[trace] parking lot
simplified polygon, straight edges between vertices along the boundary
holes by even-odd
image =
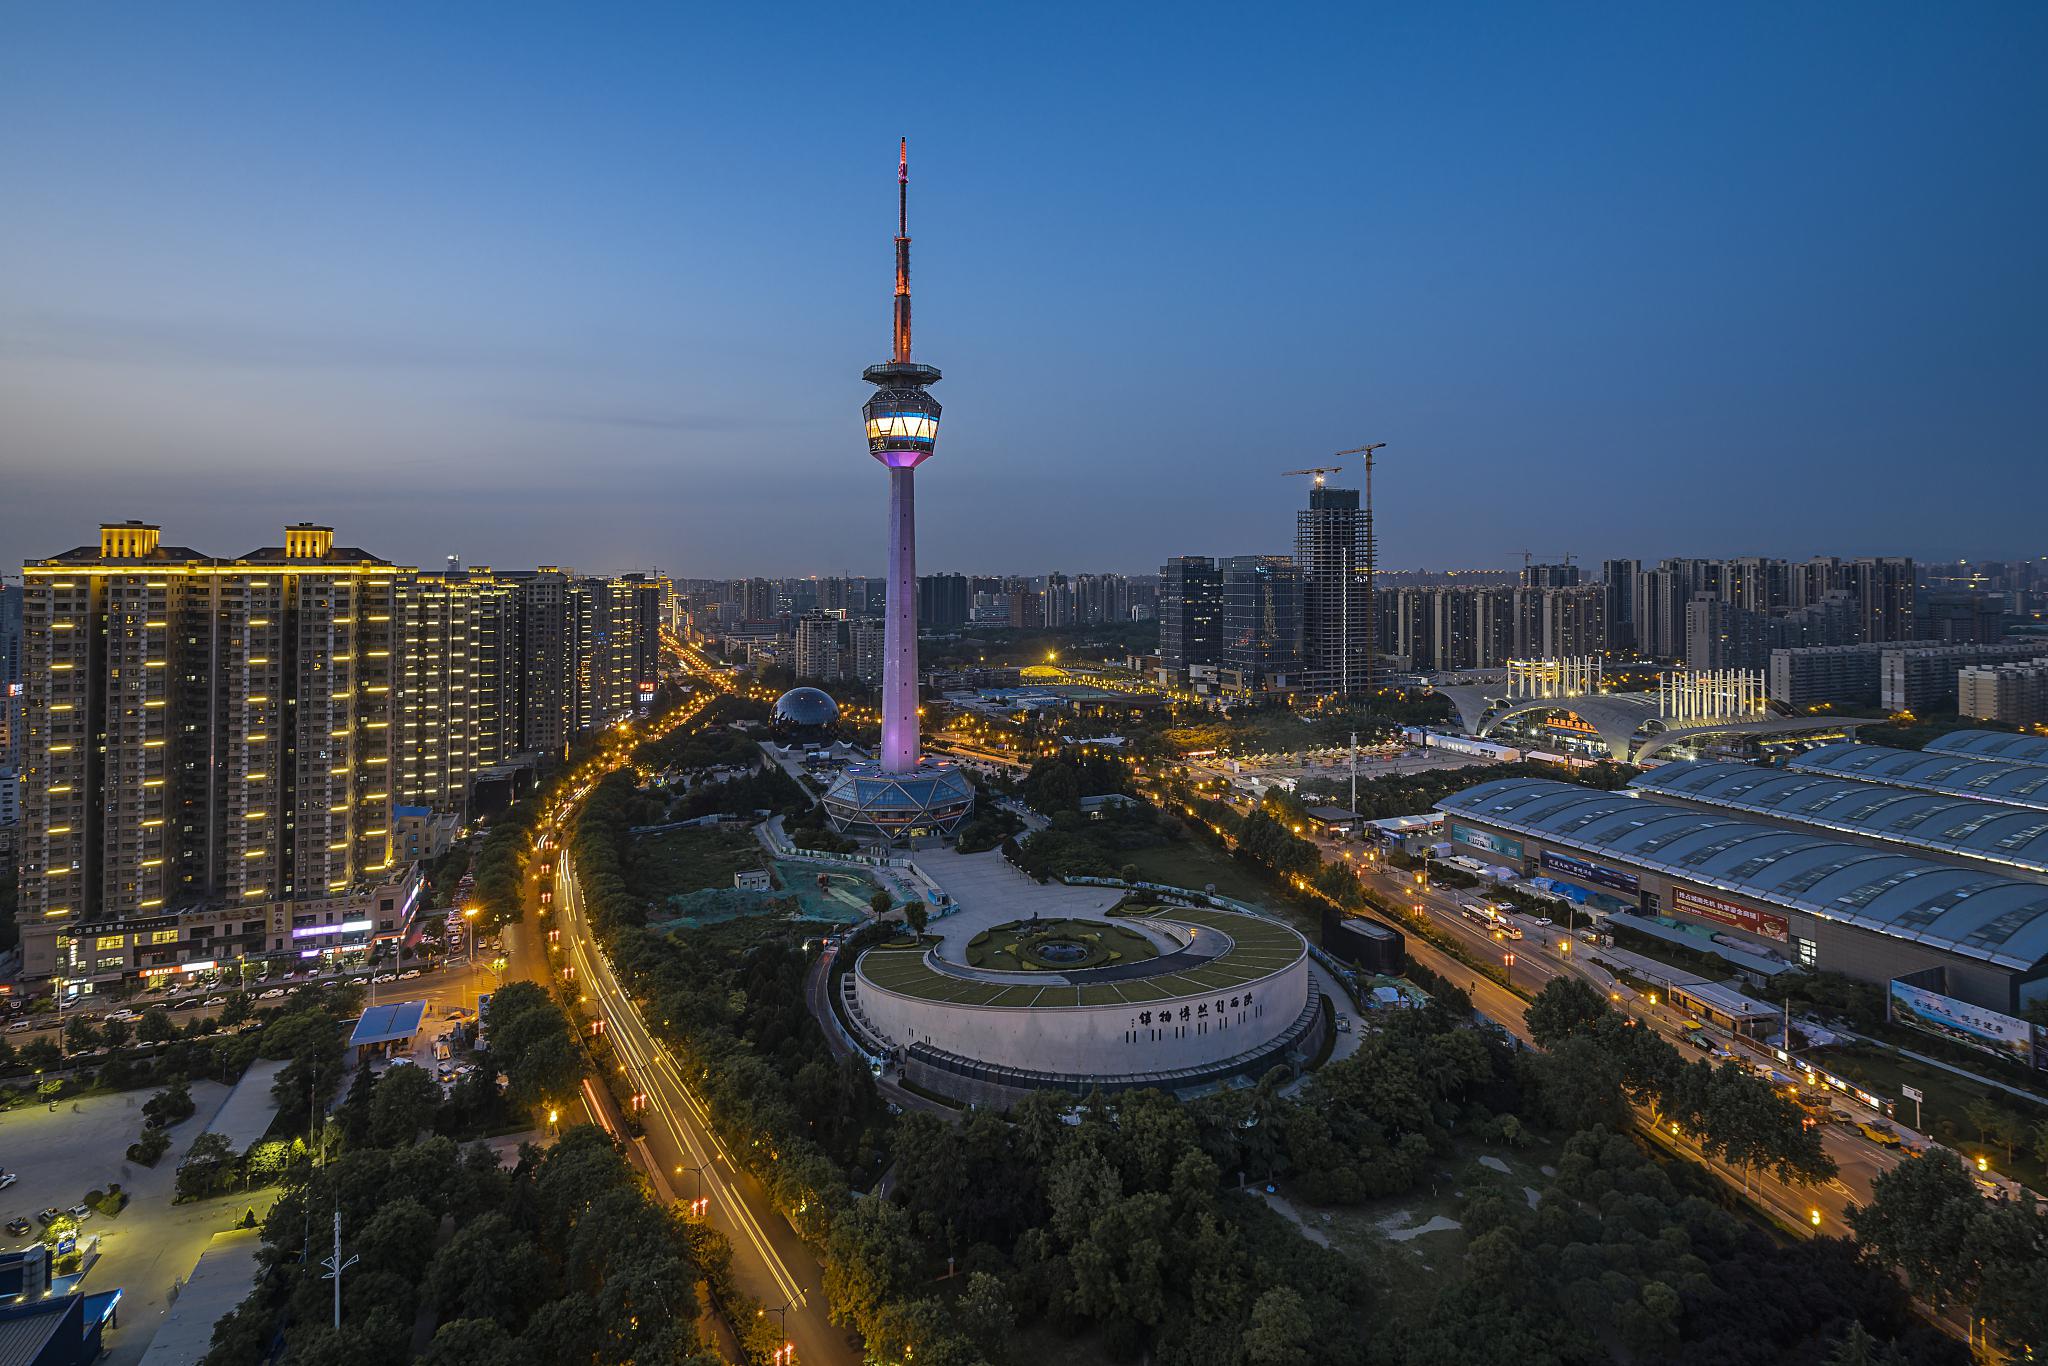
[[[50,1207],[70,1209],[89,1191],[118,1182],[131,1200],[117,1216],[94,1213],[80,1222],[81,1243],[98,1234],[101,1255],[80,1287],[91,1293],[122,1288],[121,1327],[110,1336],[110,1364],[124,1366],[140,1357],[177,1279],[187,1274],[209,1237],[233,1224],[252,1206],[260,1219],[271,1195],[229,1196],[182,1205],[173,1204],[177,1162],[222,1105],[230,1088],[201,1080],[190,1085],[196,1113],[171,1129],[172,1147],[153,1169],[126,1160],[125,1151],[142,1129],[142,1106],[154,1092],[146,1089],[61,1102],[55,1112],[38,1103],[0,1112],[0,1164],[19,1178],[0,1194],[0,1221],[26,1217],[33,1228],[27,1237],[8,1236],[5,1246],[24,1246],[40,1234],[37,1212]]]

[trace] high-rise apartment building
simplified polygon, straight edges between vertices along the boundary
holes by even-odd
[[[1370,674],[1367,664],[1374,633],[1372,615],[1364,574],[1367,526],[1361,511],[1359,490],[1324,487],[1319,481],[1310,491],[1308,507],[1297,512],[1295,559],[1301,573],[1303,633],[1302,685],[1310,690],[1348,695],[1364,689]]]
[[[24,693],[21,672],[23,590],[20,585],[0,584],[0,831],[10,831],[19,824],[21,744],[25,727]],[[11,870],[0,865],[0,876],[8,875]],[[0,843],[0,849],[12,848]]]
[[[1606,597],[1604,611],[1610,648],[1617,651],[1630,650],[1637,647],[1635,623],[1635,592],[1642,570],[1641,560],[1632,559],[1609,559],[1602,563],[1602,584]]]
[[[1160,653],[1163,665],[1175,669],[1217,664],[1222,660],[1224,605],[1222,573],[1212,558],[1204,556],[1181,556],[1169,560],[1162,566],[1159,605]]]
[[[331,529],[305,524],[287,528],[283,543],[227,561],[162,544],[155,525],[133,522],[104,526],[99,543],[25,566],[24,667],[27,691],[21,867],[24,970],[28,976],[89,979],[138,971],[175,957],[182,936],[219,939],[241,954],[282,946],[304,924],[331,924],[393,868],[391,738],[398,629],[395,567],[360,550],[335,547]],[[219,911],[206,925],[184,926],[186,916],[212,907]]]
[[[1958,711],[1965,716],[2027,727],[2048,722],[2048,660],[2036,660],[1964,667],[1958,671]]]
[[[580,647],[572,580],[560,570],[504,577],[485,569],[424,574],[335,543],[331,528],[303,523],[286,528],[282,542],[224,560],[165,543],[152,523],[105,524],[98,542],[25,566],[23,603],[21,912],[25,975],[84,983],[139,973],[190,971],[227,956],[298,955],[307,948],[359,947],[371,937],[402,933],[418,885],[394,849],[397,806],[460,814],[477,769],[510,758],[529,731],[561,734],[574,689],[527,685],[563,681],[522,654],[531,643],[588,665],[590,694],[630,708],[651,668],[637,623],[660,620],[662,584],[602,579],[581,595],[610,601],[606,627],[634,637]]]

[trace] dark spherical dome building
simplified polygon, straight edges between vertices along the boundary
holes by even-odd
[[[802,686],[787,691],[775,703],[770,720],[770,733],[777,743],[787,746],[828,745],[835,739],[839,710],[837,703],[829,694],[816,687]]]

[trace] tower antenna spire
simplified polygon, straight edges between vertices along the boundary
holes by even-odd
[[[896,277],[895,281],[893,359],[897,363],[907,363],[911,356],[911,303],[909,277],[910,239],[907,229],[907,136],[900,142],[899,161],[899,230],[895,239],[896,257]]]

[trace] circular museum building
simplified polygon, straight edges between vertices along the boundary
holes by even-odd
[[[1034,1090],[1185,1089],[1304,1062],[1322,1045],[1323,1009],[1303,937],[1284,925],[1231,911],[1153,902],[1125,903],[1108,912],[953,928],[953,916],[933,924],[938,943],[888,943],[867,950],[841,979],[846,1018],[869,1051],[901,1065],[908,1082],[959,1099],[1001,1107]]]

